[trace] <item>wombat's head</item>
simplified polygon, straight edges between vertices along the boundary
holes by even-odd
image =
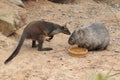
[[[62,33],[69,35],[71,34],[69,30],[66,26],[66,25],[62,26],[61,29]]]
[[[68,42],[70,45],[78,44],[79,41],[82,41],[84,35],[84,31],[80,29],[76,29],[72,34],[69,39]]]

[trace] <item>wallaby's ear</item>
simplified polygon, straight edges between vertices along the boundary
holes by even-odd
[[[68,26],[67,25],[67,23],[62,26],[64,27]]]
[[[82,30],[78,30],[77,33],[79,35],[82,37],[84,36],[84,31]]]
[[[61,29],[62,33],[69,35],[71,34],[69,30],[66,26],[68,24],[66,24],[62,26],[61,27],[62,31]]]
[[[66,30],[67,28],[67,23],[63,25],[62,28]]]

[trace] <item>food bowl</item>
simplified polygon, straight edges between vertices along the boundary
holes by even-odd
[[[72,48],[68,49],[68,50],[70,54],[70,55],[77,56],[82,56],[87,54],[88,52],[89,51],[85,48],[81,48],[75,47],[76,48]]]

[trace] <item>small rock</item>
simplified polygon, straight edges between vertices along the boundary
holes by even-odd
[[[18,29],[26,24],[25,22],[26,20],[26,10],[22,8],[15,5],[16,4],[11,3],[7,0],[0,0],[0,32],[5,35],[8,36],[9,36],[13,33]]]
[[[8,1],[21,7],[25,7],[25,6],[22,1],[23,0],[8,0]]]
[[[63,60],[61,57],[60,60]]]
[[[68,69],[71,71],[72,71],[72,69]]]
[[[49,60],[46,62],[50,63],[52,61]]]
[[[113,52],[120,53],[120,51],[118,50],[116,50]]]

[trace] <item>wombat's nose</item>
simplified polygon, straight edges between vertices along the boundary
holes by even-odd
[[[68,42],[70,45],[74,45],[75,43],[73,39],[69,39]]]

